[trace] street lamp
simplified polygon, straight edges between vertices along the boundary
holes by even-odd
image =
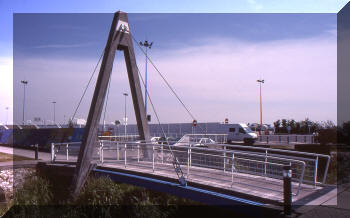
[[[127,93],[123,93],[123,94],[125,97],[125,109],[124,107],[125,111],[123,112],[125,112],[124,116],[125,114],[124,119],[125,133],[125,138],[126,140],[127,130],[126,126],[127,124],[126,109],[126,97],[129,95]]]
[[[151,49],[151,47],[153,43],[154,42],[148,43],[148,41],[146,40],[142,43],[143,42],[139,42],[140,45],[145,47],[145,52],[146,56],[145,61],[145,109],[147,115],[147,58],[148,60],[147,55],[147,48]]]
[[[24,88],[23,103],[23,108],[22,121],[23,126],[25,123],[25,90],[26,86],[28,83],[28,81],[24,80],[22,80],[21,83],[22,83]]]
[[[260,134],[261,136],[262,124],[262,99],[261,88],[261,84],[264,83],[264,80],[257,80],[258,84],[259,82],[260,88],[260,126],[261,124],[260,129]]]
[[[54,111],[53,115],[53,119],[54,125],[56,123],[55,120],[55,107],[56,101],[51,102],[53,103],[53,110],[54,108],[53,113]]]

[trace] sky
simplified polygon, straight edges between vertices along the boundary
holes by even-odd
[[[0,71],[2,76],[0,108],[10,107],[8,118],[5,109],[1,110],[0,123],[11,122],[13,109],[16,123],[21,121],[23,92],[21,80],[28,80],[26,99],[26,120],[36,117],[47,120],[53,120],[53,106],[52,101],[56,101],[56,121],[62,123],[72,115],[106,42],[109,29],[113,14],[109,13],[120,9],[129,13],[129,21],[131,30],[136,39],[154,41],[154,45],[149,52],[151,58],[198,120],[202,122],[221,122],[227,117],[232,122],[259,122],[259,87],[256,80],[260,78],[266,79],[262,87],[263,101],[263,122],[269,123],[282,118],[292,118],[299,120],[308,117],[313,120],[336,120],[336,14],[348,1],[317,1],[297,2],[282,1],[277,5],[270,1],[239,1],[232,3],[225,1],[220,4],[187,2],[176,4],[159,4],[136,2],[132,5],[121,1],[115,4],[106,0],[97,5],[88,1],[66,4],[62,1],[53,1],[52,5],[38,1],[6,1],[0,1],[0,23],[4,28],[4,34],[0,34]],[[155,70],[148,64],[149,92],[162,122],[191,122],[192,120],[163,83]],[[118,51],[115,60],[106,115],[106,123],[123,118],[124,100],[122,93],[129,90],[122,53]],[[86,118],[95,82],[96,75],[77,113],[77,118]],[[144,72],[144,57],[134,44],[139,69]],[[131,99],[127,99],[127,113],[131,123],[135,123]],[[149,107],[149,111],[155,123],[153,112]]]

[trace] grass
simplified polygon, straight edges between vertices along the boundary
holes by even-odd
[[[195,205],[199,206],[202,204],[183,198],[177,197],[163,193],[156,192],[143,188],[120,183],[116,183],[107,177],[103,177],[97,178],[90,176],[76,201],[67,199],[60,207],[55,208],[56,199],[53,190],[57,188],[52,182],[36,173],[32,173],[26,177],[23,185],[14,190],[14,198],[9,201],[7,205],[0,205],[0,216],[12,207],[8,215],[12,217],[87,217],[86,214],[92,214],[102,218],[107,214],[111,217],[177,217],[177,213],[181,212],[178,206],[185,205]]]
[[[16,161],[29,160],[35,160],[32,158],[30,158],[22,156],[10,154],[5,153],[1,152],[0,153],[0,162]]]

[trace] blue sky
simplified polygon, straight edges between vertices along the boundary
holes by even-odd
[[[174,13],[160,14],[154,13],[150,14],[130,13],[129,18],[133,34],[137,39],[149,38],[156,42],[154,46],[154,51],[202,44],[204,39],[217,38],[232,38],[249,42],[263,42],[280,40],[312,38],[336,29],[336,14],[244,14],[240,13],[234,14],[212,14]],[[83,14],[54,14],[15,14],[15,21],[16,27],[14,31],[14,49],[19,55],[44,56],[78,56],[95,57],[104,46],[109,32],[109,26],[114,14],[95,14],[91,13]]]
[[[41,93],[41,98],[27,97],[35,105],[41,105],[40,109],[36,106],[27,106],[28,119],[42,115],[44,119],[52,119],[52,104],[48,103],[53,99],[57,100],[58,113],[57,120],[62,121],[69,116],[82,92],[82,86],[86,83],[106,41],[112,14],[73,14],[79,12],[100,13],[113,12],[119,9],[130,12],[129,19],[133,33],[138,40],[148,39],[155,42],[150,54],[160,68],[201,121],[219,121],[227,117],[233,122],[258,122],[258,91],[255,79],[262,76],[272,85],[265,84],[263,89],[266,103],[264,110],[267,124],[279,118],[289,118],[302,119],[306,117],[316,120],[336,119],[336,18],[336,14],[266,14],[271,12],[275,13],[308,12],[337,13],[348,1],[280,1],[278,5],[273,1],[230,1],[219,3],[188,1],[168,3],[135,1],[131,4],[121,1],[101,1],[97,4],[89,1],[50,1],[50,4],[45,1],[0,1],[0,25],[4,27],[4,34],[0,34],[0,65],[2,73],[12,71],[10,65],[12,61],[13,26],[12,13],[49,13],[49,14],[15,15],[18,22],[14,32],[15,77],[13,79],[31,78],[32,87],[27,90],[35,96],[43,90],[36,88],[46,79],[48,93]],[[154,85],[150,85],[150,91],[159,109],[163,122],[187,122],[188,118],[172,96],[163,92],[164,88],[153,69],[149,69],[149,74]],[[119,94],[128,88],[126,84],[125,67],[116,68],[112,81],[113,89],[110,94],[117,102],[122,100]],[[66,85],[61,80],[68,80],[63,71],[68,68],[75,69],[76,76],[69,72],[73,81],[67,85],[80,84],[68,91],[71,99],[64,98],[61,91],[50,89],[56,83],[61,89]],[[311,81],[315,83],[308,86],[310,96],[298,99],[299,92],[285,96],[290,101],[275,101],[291,90],[299,90]],[[108,122],[121,118],[122,111],[121,106],[117,103],[109,103],[110,107],[107,117]],[[301,78],[307,68],[307,72],[321,70],[320,79],[312,80],[314,74]],[[144,70],[144,59],[135,45],[139,68]],[[87,115],[89,100],[86,100],[78,116],[83,117]],[[328,99],[316,98],[314,103],[310,98],[321,91]],[[11,104],[8,93],[3,99],[1,107]],[[116,66],[123,65],[121,53],[116,55]],[[180,69],[189,79],[180,79],[176,68]],[[321,89],[322,83],[327,81],[332,83],[331,87]],[[203,14],[185,14],[180,12],[210,12]],[[5,122],[5,110],[0,117],[0,122]],[[293,85],[285,93],[279,89]],[[225,85],[230,86],[232,79],[235,88],[228,89]],[[274,61],[278,61],[276,69],[271,69]],[[291,76],[293,70],[301,71],[293,76]],[[205,86],[191,85],[194,81]],[[23,89],[15,83],[15,90]],[[314,114],[317,108],[326,108]],[[47,72],[48,68],[53,72],[50,76]],[[20,104],[15,104],[14,108],[21,108]],[[26,16],[27,21],[23,22],[22,16]],[[72,14],[50,14],[60,12]],[[167,107],[163,106],[162,102],[167,102]],[[176,115],[168,119],[170,113]],[[215,115],[210,113],[219,109]],[[173,15],[166,12],[178,12]],[[128,110],[128,114],[133,114],[132,110]],[[278,71],[285,71],[278,76]],[[265,14],[248,14],[257,12]],[[203,73],[193,72],[197,69]],[[221,94],[227,90],[231,93]],[[245,111],[245,115],[237,115]],[[87,93],[92,95],[92,90]],[[129,103],[128,108],[133,108]],[[220,76],[219,72],[225,72]]]

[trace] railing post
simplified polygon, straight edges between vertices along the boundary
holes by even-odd
[[[138,143],[137,148],[137,160],[139,163],[140,154],[139,149],[140,145]]]
[[[231,176],[231,188],[233,185],[233,173],[235,168],[234,165],[234,153],[232,153],[232,161]]]
[[[190,174],[189,175],[190,171],[189,172],[190,164],[190,147],[188,147],[187,150],[187,178],[188,178]],[[191,147],[191,144],[190,145]]]
[[[318,156],[316,156],[315,163],[314,178],[314,188],[316,188],[317,180],[318,166]]]
[[[279,142],[281,142],[281,136],[279,134]]]
[[[192,148],[192,144],[190,144],[189,155],[189,165],[191,168],[192,164],[192,153],[191,150],[192,152],[191,146]]]
[[[266,139],[267,145],[269,142],[269,134],[268,136],[267,134]]]
[[[54,162],[55,160],[55,147],[54,143],[51,143],[51,162]]]
[[[298,136],[296,134],[295,138],[296,136],[296,142],[298,142]]]
[[[224,158],[223,169],[225,173],[226,158],[226,145],[224,145]]]
[[[126,169],[127,159],[127,155],[126,157],[127,153],[126,152],[127,146],[125,143],[124,150],[124,164]]]
[[[104,162],[104,150],[102,145],[101,150],[101,161],[103,165]]]
[[[164,145],[163,147],[163,141],[161,144],[161,157],[162,165],[164,160],[164,155],[163,151],[164,147],[163,149]]]
[[[289,134],[287,137],[287,143],[288,145],[290,140],[289,139]]]
[[[290,164],[285,166],[283,166],[283,173],[284,197],[284,215],[290,217],[292,213],[292,186],[291,182],[292,172]]]
[[[154,144],[152,144],[152,151],[153,149],[152,156],[152,169],[154,173],[154,169],[155,163],[154,164],[155,159],[154,156],[155,158],[154,152],[155,148],[154,150]]]
[[[327,157],[326,167],[324,171],[324,173],[322,183],[324,184],[326,181],[327,174],[329,166],[330,158],[330,156]]]
[[[101,142],[99,143],[100,145],[98,149],[99,153],[99,161],[102,162],[102,158],[101,149]]]
[[[304,143],[306,143],[306,136],[304,136]]]
[[[117,159],[119,162],[119,142],[117,142]]]
[[[69,158],[69,145],[67,142],[66,147],[66,159],[68,162]]]
[[[38,144],[35,144],[35,160],[38,160],[38,151],[39,147],[38,149]]]
[[[264,172],[265,178],[267,175],[267,156],[268,150],[265,150],[265,161]]]

